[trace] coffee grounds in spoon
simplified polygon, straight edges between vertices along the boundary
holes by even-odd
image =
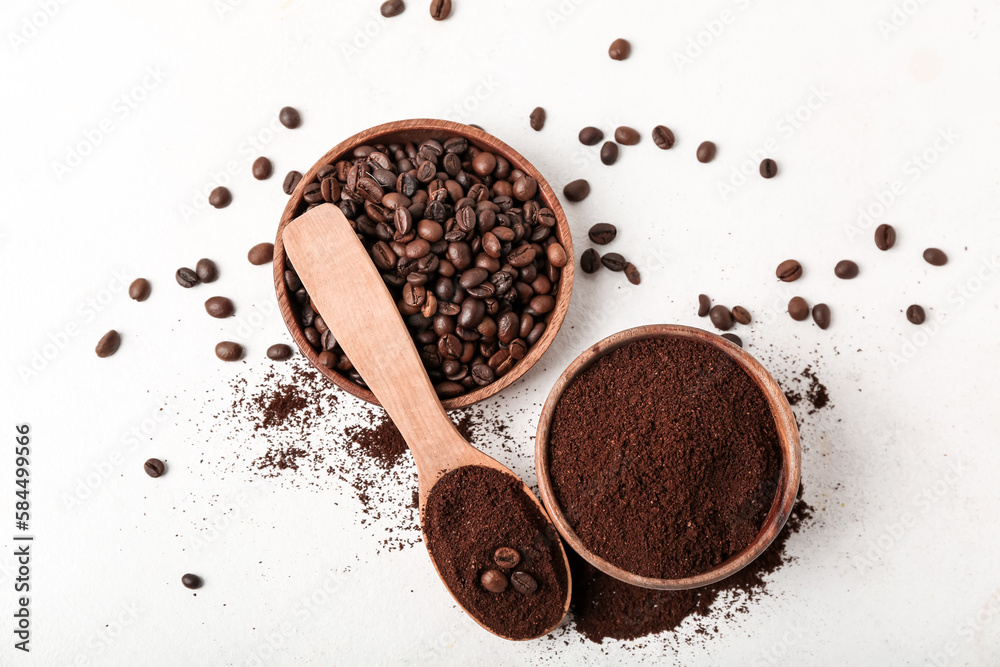
[[[533,501],[527,496],[519,479],[494,469],[480,466],[464,466],[443,476],[431,490],[427,502],[424,526],[428,549],[443,579],[463,608],[484,625],[502,636],[514,639],[530,639],[541,635],[559,624],[568,592],[568,582],[556,531]],[[502,548],[515,550],[520,558],[512,567],[495,553]],[[503,591],[493,593],[485,587],[483,576],[488,573],[485,584]]]
[[[759,533],[777,491],[781,461],[776,425],[764,393],[733,359],[706,342],[673,336],[630,343],[597,360],[566,388],[556,407],[550,433],[550,473],[556,498],[573,530],[594,553],[626,571],[652,578],[684,578],[709,571],[748,546]]]

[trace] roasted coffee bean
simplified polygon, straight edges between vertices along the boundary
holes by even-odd
[[[165,466],[163,462],[156,458],[149,458],[144,464],[144,470],[149,477],[153,478],[157,478],[164,474],[165,470]]]
[[[508,351],[512,359],[519,360],[526,356],[528,349],[527,341],[519,338],[512,341],[509,346]]]
[[[790,259],[784,261],[779,264],[776,270],[776,275],[778,279],[784,282],[792,282],[798,279],[802,276],[803,270],[799,262],[795,260]]]
[[[641,281],[641,277],[639,271],[633,264],[629,262],[625,265],[624,272],[629,282],[634,285],[639,285]]]
[[[437,21],[441,21],[447,19],[451,12],[452,8],[452,4],[451,0],[431,0],[430,9],[431,18]]]
[[[719,330],[726,331],[733,327],[733,320],[732,315],[729,309],[722,305],[716,305],[710,309],[709,316],[713,325]]]
[[[812,317],[817,326],[822,330],[828,329],[831,319],[830,309],[828,305],[824,303],[820,303],[815,305],[812,309]]]
[[[926,318],[925,311],[922,306],[915,304],[908,307],[906,311],[906,317],[911,324],[919,325],[923,323]]]
[[[215,347],[215,354],[220,360],[229,362],[233,361],[237,361],[242,358],[244,352],[243,347],[239,343],[228,341],[219,342]]]
[[[336,348],[337,344],[336,338],[331,330],[328,329],[322,333],[321,340],[321,347],[325,350],[332,351]]]
[[[475,155],[472,161],[472,167],[476,174],[480,176],[486,176],[492,173],[497,164],[496,155],[486,151],[481,151]]]
[[[274,247],[272,243],[267,242],[258,244],[251,248],[248,254],[248,259],[251,264],[259,266],[271,262],[273,257]]]
[[[321,335],[315,327],[307,326],[303,331],[303,335],[313,348],[318,348],[321,346]]]
[[[143,278],[136,278],[130,285],[128,291],[130,298],[138,302],[142,302],[149,298],[151,287],[149,281]]]
[[[796,321],[803,321],[810,315],[810,309],[806,301],[801,297],[796,296],[789,301],[788,308],[789,315]]]
[[[504,592],[508,586],[508,579],[503,573],[495,569],[491,569],[483,573],[480,578],[480,582],[483,588],[489,592],[498,594]]]
[[[219,209],[224,208],[230,204],[232,200],[231,192],[225,187],[219,186],[212,190],[209,196],[209,202],[214,208]]]
[[[555,300],[551,295],[541,294],[533,297],[529,302],[529,306],[533,313],[540,315],[546,314],[552,311],[555,306]]]
[[[473,267],[463,272],[459,279],[459,285],[468,290],[481,284],[486,281],[489,276],[489,272],[485,269],[480,267]]]
[[[608,223],[597,223],[590,228],[588,235],[591,241],[599,245],[606,245],[613,241],[616,237],[617,233],[617,229],[615,225]]]
[[[604,132],[598,128],[591,126],[587,126],[579,131],[578,138],[581,143],[588,146],[592,146],[597,144],[604,139]]]
[[[189,589],[198,589],[202,587],[203,583],[202,578],[197,575],[188,573],[183,575],[181,579],[183,585]]]
[[[624,270],[627,264],[627,262],[623,256],[618,253],[607,253],[601,258],[601,262],[608,270],[619,272]]]
[[[745,308],[741,306],[736,306],[732,308],[732,316],[735,321],[740,324],[747,325],[751,323],[752,319],[750,312]]]
[[[934,266],[942,266],[946,264],[948,260],[947,255],[942,250],[935,248],[927,248],[923,253],[923,257],[926,262]]]
[[[298,185],[302,178],[302,174],[298,171],[292,170],[287,173],[284,179],[282,187],[285,194],[287,195],[291,195]]]
[[[387,0],[380,6],[380,12],[383,17],[390,18],[400,15],[405,9],[405,4],[403,0]]]
[[[111,356],[116,353],[120,346],[121,340],[120,334],[115,330],[112,329],[105,334],[98,342],[95,349],[96,354],[100,358],[105,358]]]
[[[292,356],[293,352],[292,348],[286,344],[274,344],[268,348],[266,353],[268,358],[275,361],[283,361],[288,359]]]
[[[537,193],[537,182],[534,178],[527,176],[523,176],[515,181],[512,187],[512,192],[514,197],[521,202],[529,201],[535,197]]]
[[[712,306],[710,298],[704,294],[699,294],[698,299],[699,303],[698,314],[699,317],[704,317],[708,315]]]
[[[742,348],[743,344],[741,338],[735,334],[731,333],[722,333],[721,337],[729,341]]]
[[[626,59],[629,57],[631,50],[631,46],[629,41],[623,38],[618,38],[612,42],[609,48],[609,55],[611,59],[621,61]]]
[[[850,260],[842,260],[835,265],[835,274],[838,278],[845,279],[854,279],[859,273],[859,268],[857,264]]]
[[[486,307],[484,301],[474,298],[468,297],[462,302],[457,321],[458,326],[473,330],[482,321],[486,313]]]
[[[896,231],[890,224],[881,224],[876,229],[874,237],[877,248],[884,251],[891,249],[895,245],[896,239]]]
[[[519,268],[524,267],[531,263],[535,258],[536,252],[533,246],[526,244],[522,244],[510,252],[507,257],[508,262],[515,268]]]
[[[190,288],[198,285],[201,281],[197,273],[189,268],[183,267],[176,271],[175,278],[179,285],[185,288]]]
[[[435,390],[439,397],[444,398],[453,398],[461,395],[465,393],[465,388],[461,383],[450,381],[435,384]]]
[[[581,269],[586,273],[591,274],[596,272],[602,265],[600,254],[594,248],[589,248],[582,253],[580,261]]]
[[[652,132],[652,138],[657,147],[664,150],[672,148],[675,142],[675,137],[672,131],[664,125],[657,125]]]
[[[229,298],[220,296],[216,296],[208,299],[205,303],[206,312],[212,317],[221,319],[232,316],[235,312],[235,306]]]
[[[519,553],[516,549],[509,547],[499,547],[494,553],[494,561],[501,569],[511,569],[517,566],[520,562],[521,558]]]
[[[616,143],[610,141],[603,143],[600,153],[600,158],[603,164],[611,166],[617,161],[619,154],[619,149]]]
[[[332,368],[337,364],[337,356],[331,350],[324,350],[318,355],[317,362],[321,367]]]
[[[536,107],[530,114],[530,125],[533,130],[540,131],[543,129],[546,119],[546,112],[544,108],[540,107]]]
[[[762,177],[766,179],[770,179],[777,175],[777,164],[773,159],[767,158],[760,163],[759,172]]]
[[[526,343],[530,346],[535,345],[542,336],[547,328],[545,322],[537,322],[529,333],[525,338]]]
[[[495,378],[495,374],[494,370],[484,363],[473,364],[471,371],[472,376],[477,385],[481,386],[485,386],[493,382]]]
[[[518,592],[524,595],[530,595],[535,593],[538,588],[538,584],[534,577],[527,573],[522,571],[511,573],[510,580],[511,586]]]
[[[270,160],[266,157],[260,156],[252,163],[252,175],[257,180],[266,180],[273,174],[273,166]]]
[[[559,242],[549,244],[546,248],[546,256],[550,265],[557,268],[562,268],[568,263],[569,259],[563,246]]]
[[[716,154],[716,145],[710,141],[704,141],[698,147],[696,153],[697,160],[702,163],[707,163],[712,161]]]
[[[631,127],[627,126],[621,126],[616,128],[614,136],[616,141],[621,144],[627,146],[636,145],[640,140],[640,135],[638,131]]]
[[[211,260],[206,258],[202,258],[197,263],[195,271],[201,283],[211,283],[218,279],[219,273],[217,265]]]
[[[455,334],[446,334],[439,339],[437,345],[438,352],[443,359],[458,359],[462,356],[463,346],[462,342]]]
[[[289,129],[293,129],[298,128],[301,124],[301,115],[294,107],[286,106],[279,111],[279,120],[283,126]]]

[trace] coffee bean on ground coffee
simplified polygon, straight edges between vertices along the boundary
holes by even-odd
[[[546,119],[546,112],[544,108],[540,107],[536,107],[531,113],[529,117],[531,128],[536,131],[540,131],[543,129]]]
[[[611,141],[607,141],[602,146],[600,152],[600,158],[603,164],[608,166],[612,165],[617,161],[619,154],[619,149],[617,144]]]
[[[660,149],[667,150],[673,147],[675,140],[674,133],[668,128],[662,125],[658,125],[653,129],[652,134],[653,141]]]
[[[717,149],[715,143],[710,141],[704,141],[698,147],[696,153],[697,160],[702,163],[707,163],[712,161],[716,154]]]
[[[142,302],[149,298],[151,290],[149,281],[143,278],[136,278],[130,285],[128,291],[130,298],[138,302]]]
[[[121,340],[120,333],[112,329],[105,334],[99,341],[96,346],[95,351],[99,358],[105,358],[111,356],[116,353],[120,346]]]
[[[618,38],[613,41],[609,48],[609,55],[611,59],[621,61],[626,59],[630,56],[631,50],[631,45],[629,41],[623,38]]]
[[[557,625],[562,617],[569,584],[563,563],[558,534],[526,492],[519,479],[494,469],[478,466],[465,466],[443,476],[433,487],[427,499],[423,524],[429,551],[443,579],[463,608],[484,625],[504,636],[516,639],[528,639],[538,636]],[[483,588],[482,574],[497,568],[495,553],[501,546],[516,549],[521,559],[511,577],[511,584],[500,593]]]
[[[202,258],[197,263],[195,271],[197,276],[202,283],[211,283],[218,279],[219,273],[218,268],[214,261],[206,258]]]
[[[747,373],[726,354],[705,342],[679,337],[666,337],[632,342],[597,360],[566,388],[556,407],[549,435],[550,473],[555,497],[573,530],[594,553],[626,571],[649,577],[680,578],[707,572],[748,546],[759,533],[777,492],[782,459],[775,422],[765,395]]]

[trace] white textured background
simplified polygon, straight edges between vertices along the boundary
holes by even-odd
[[[422,0],[393,20],[380,19],[377,2],[227,0],[138,3],[122,0],[6,0],[0,13],[0,213],[4,366],[0,468],[0,622],[3,665],[600,664],[998,665],[1000,659],[1000,532],[998,372],[1000,7],[996,1],[849,0],[833,3],[718,1],[707,3],[459,0],[449,21],[433,23]],[[579,257],[592,222],[614,221],[621,230],[614,249],[634,259],[645,279],[636,289],[614,274],[579,275],[564,330],[539,366],[485,410],[510,422],[519,456],[500,456],[533,482],[532,439],[538,409],[558,373],[589,343],[628,326],[662,321],[706,326],[695,314],[697,293],[752,310],[757,322],[737,331],[782,381],[811,363],[830,390],[834,407],[803,418],[804,484],[817,519],[787,546],[798,561],[775,573],[766,596],[701,639],[687,623],[674,635],[627,643],[506,643],[483,632],[453,605],[420,546],[376,556],[378,534],[360,527],[355,498],[335,485],[259,480],[211,465],[235,446],[201,403],[226,404],[234,376],[260,377],[266,345],[288,338],[273,304],[269,268],[246,264],[246,249],[272,237],[284,200],[279,181],[288,169],[304,170],[337,141],[370,125],[405,117],[443,117],[482,125],[524,153],[558,188],[578,176],[592,181],[591,198],[568,208]],[[22,421],[33,426],[33,651],[13,651],[13,426]],[[639,127],[644,139],[608,168],[575,138],[586,124]],[[826,333],[782,313],[794,293],[832,305],[834,323]],[[211,288],[179,289],[172,272],[204,255],[217,259],[223,278]],[[211,353],[216,340],[240,336],[251,362],[224,366]],[[206,210],[198,197],[218,179],[229,179],[235,202],[224,211]],[[200,305],[212,292],[234,297],[237,320],[210,321]],[[790,255],[803,261],[807,276],[792,285],[775,284],[773,267]],[[255,141],[274,162],[277,176],[261,184],[249,176]],[[153,281],[153,296],[143,305],[129,300],[120,281],[142,275]],[[109,327],[124,332],[118,355],[99,361],[92,347]],[[898,247],[881,254],[870,240],[879,221],[898,227]],[[672,127],[679,141],[669,153],[656,150],[647,133],[658,122]],[[302,110],[304,126],[291,132],[277,126],[276,111],[288,103]],[[168,459],[170,474],[154,482],[142,473],[142,461],[153,455]],[[780,177],[766,182],[755,174],[763,147],[779,162]],[[831,267],[846,256],[861,264],[858,280],[837,281]],[[619,35],[634,43],[630,61],[612,62],[606,48]],[[208,582],[195,598],[177,582],[182,572],[200,572]],[[928,307],[929,323],[914,328],[901,312],[914,301]],[[698,165],[693,150],[705,138],[720,146],[714,163]],[[932,268],[919,257],[927,245],[949,252],[948,266]],[[526,116],[538,104],[549,110],[544,132],[530,131]]]

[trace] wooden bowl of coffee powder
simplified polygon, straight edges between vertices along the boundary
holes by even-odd
[[[650,325],[619,332],[593,345],[567,368],[549,394],[539,422],[536,443],[536,469],[542,501],[568,546],[598,569],[631,585],[664,590],[692,589],[718,582],[747,566],[769,546],[787,520],[799,488],[801,451],[795,418],[781,388],[760,363],[740,347],[708,331],[677,325]]]

